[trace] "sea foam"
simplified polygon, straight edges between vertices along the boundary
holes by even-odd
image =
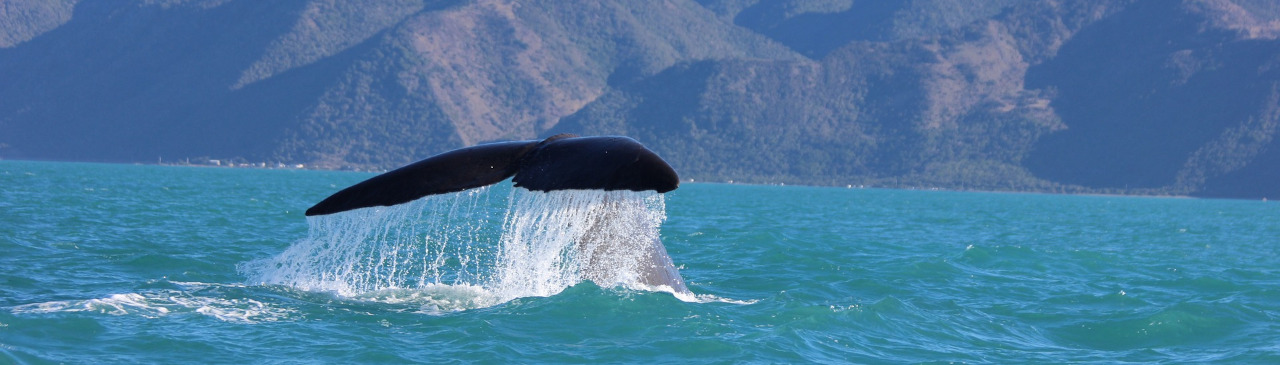
[[[514,188],[507,195],[485,188],[432,196],[399,206],[366,208],[342,213],[308,218],[309,234],[275,257],[241,265],[251,284],[281,285],[308,291],[330,292],[344,297],[382,301],[420,300],[425,312],[451,311],[490,306],[517,298],[550,296],[587,279],[603,287],[670,292],[684,299],[697,300],[689,294],[661,243],[658,230],[666,217],[663,195],[652,192],[582,190],[535,192]]]
[[[287,318],[294,310],[277,306],[250,298],[228,298],[218,295],[217,289],[227,284],[185,283],[173,282],[183,290],[166,289],[129,293],[110,294],[97,299],[54,301],[15,306],[11,312],[33,314],[83,312],[100,313],[112,315],[133,315],[149,318],[154,318],[195,313],[228,322],[249,323],[272,322]],[[213,288],[213,292],[205,293],[205,288]]]

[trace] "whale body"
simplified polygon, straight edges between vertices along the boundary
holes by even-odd
[[[678,187],[678,177],[674,170],[659,156],[631,138],[618,136],[580,137],[563,133],[543,140],[514,141],[483,144],[442,153],[374,177],[337,192],[306,210],[306,216],[324,215],[373,206],[390,206],[412,201],[428,195],[449,193],[489,185],[511,178],[515,186],[535,191],[574,190],[620,190],[668,192]]]
[[[668,192],[678,188],[678,175],[664,160],[631,138],[615,136],[583,137],[572,135],[557,135],[544,140],[518,141],[483,144],[442,153],[355,184],[328,197],[307,210],[306,216],[327,215],[366,207],[399,205],[429,195],[450,193],[497,183],[511,177],[514,186],[537,192],[549,192],[559,190],[619,190]],[[615,283],[622,277],[631,277],[622,281],[636,283],[655,290],[669,290],[675,294],[691,295],[656,233],[633,229],[645,226],[646,222],[631,222],[638,216],[618,213],[626,207],[616,206],[619,202],[606,199],[594,213],[578,222],[560,223],[569,226],[582,224],[589,229],[575,238],[577,255],[582,259],[581,277],[601,285]]]

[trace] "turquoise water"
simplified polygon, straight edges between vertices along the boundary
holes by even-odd
[[[334,191],[371,175],[359,173],[0,161],[0,363],[223,363],[588,362],[1063,363],[1067,362],[1280,363],[1280,205],[1273,202],[1185,199],[689,184],[661,197],[661,240],[695,298],[620,286],[576,282],[544,296],[497,297],[482,285],[493,246],[516,193],[498,185],[476,197],[421,201],[406,211],[417,218],[379,218],[437,222],[434,213],[463,224],[443,231],[384,230],[382,247],[410,246],[424,235],[451,238],[445,269],[463,267],[477,274],[444,273],[445,286],[403,279],[394,290],[355,286],[346,291],[286,284],[262,273],[291,248],[307,244],[318,233],[301,211]],[[390,282],[398,276],[370,263],[366,282]]]

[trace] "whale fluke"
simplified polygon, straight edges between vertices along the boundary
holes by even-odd
[[[442,153],[374,177],[337,192],[308,209],[306,216],[324,215],[373,206],[390,206],[408,202],[428,195],[448,193],[493,184],[512,177],[515,186],[535,191],[572,190],[576,189],[654,191],[664,193],[678,188],[678,176],[664,160],[633,139],[619,136],[579,137],[572,135],[558,135],[542,140],[501,142],[474,146]]]

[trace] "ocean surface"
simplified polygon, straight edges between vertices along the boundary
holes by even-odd
[[[502,183],[489,188],[423,199],[407,205],[306,218],[302,211],[330,194],[373,175],[363,173],[8,161],[0,161],[0,364],[89,363],[575,363],[1280,363],[1280,203],[1257,201],[695,184],[667,193],[537,195]],[[624,265],[597,265],[598,260],[625,260],[628,249],[598,250],[583,260],[580,222],[602,217],[634,223],[636,242],[659,240],[690,292],[641,284]]]

